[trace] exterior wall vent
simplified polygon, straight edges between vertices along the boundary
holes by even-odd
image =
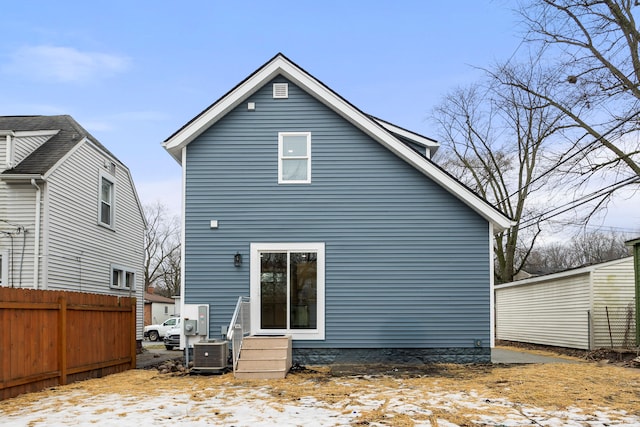
[[[107,159],[104,159],[104,167],[110,174],[115,175],[116,169],[116,164],[113,162]]]
[[[273,98],[276,99],[284,99],[288,98],[288,83],[274,83],[273,86]]]

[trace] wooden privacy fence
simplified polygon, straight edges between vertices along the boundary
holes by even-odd
[[[136,368],[136,298],[73,292],[0,288],[0,323],[2,327],[0,335],[0,400],[31,392],[90,378],[94,378]]]

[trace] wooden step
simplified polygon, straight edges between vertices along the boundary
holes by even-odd
[[[242,347],[242,358],[249,360],[262,360],[277,359],[287,355],[288,349],[286,348],[282,348],[256,349]]]
[[[242,379],[272,379],[285,378],[292,365],[292,349],[290,336],[252,336],[244,338],[237,366],[235,372],[235,377]]]
[[[282,379],[286,378],[287,371],[278,370],[276,371],[236,371],[234,375],[237,379]]]
[[[237,370],[242,371],[259,371],[263,370],[267,371],[276,370],[288,370],[290,367],[287,362],[288,362],[286,356],[281,358],[269,359],[249,359],[242,357],[238,360]]]
[[[291,336],[250,336],[243,339],[242,349],[264,349],[285,348],[290,347],[291,340]]]

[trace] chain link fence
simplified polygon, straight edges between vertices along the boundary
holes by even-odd
[[[602,310],[600,318],[605,319],[608,336],[608,347],[615,348],[636,348],[636,330],[635,307],[635,303],[632,302],[626,305],[611,305],[605,306]]]

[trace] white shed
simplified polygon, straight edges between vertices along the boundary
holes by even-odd
[[[618,260],[495,286],[496,320],[496,339],[589,350],[604,347],[635,347],[635,289],[633,257],[627,257]]]

